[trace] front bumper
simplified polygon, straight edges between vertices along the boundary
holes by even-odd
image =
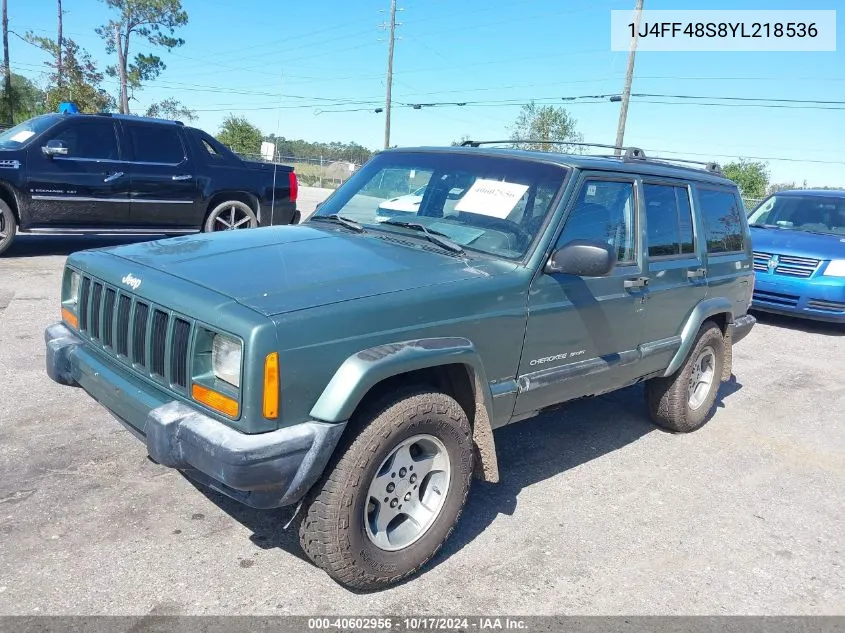
[[[162,390],[122,371],[92,350],[64,324],[58,322],[45,330],[47,374],[57,383],[81,387],[140,437],[146,444],[149,456],[162,465],[178,469],[214,489],[247,505],[258,508],[271,508],[292,504],[302,498],[322,473],[345,427],[345,423],[327,423],[312,421],[260,434],[244,434],[204,414]]]
[[[794,279],[781,275],[758,272],[755,275],[755,285],[752,306],[755,310],[836,323],[845,323],[845,279],[830,277],[816,276],[804,279]]]

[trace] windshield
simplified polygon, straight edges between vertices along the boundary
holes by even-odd
[[[509,259],[521,259],[527,252],[552,208],[568,171],[566,167],[512,158],[438,152],[387,152],[376,156],[343,185],[337,192],[320,207],[314,217],[337,215],[357,222],[367,230],[383,231],[425,240],[425,234],[401,224],[409,222],[423,225],[430,232],[444,236],[466,249]]]
[[[7,130],[0,135],[0,148],[11,149],[16,149],[21,147],[26,144],[29,140],[51,127],[57,120],[58,116],[50,114],[38,116],[23,122]]]
[[[802,231],[838,235],[845,235],[845,192],[842,196],[794,195],[774,195],[754,210],[749,217],[749,224],[753,226],[769,226]]]

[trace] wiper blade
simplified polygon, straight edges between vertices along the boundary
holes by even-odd
[[[458,244],[453,241],[444,233],[430,229],[419,223],[405,221],[392,219],[388,219],[379,223],[398,226],[418,231],[424,234],[428,240],[446,249],[456,253],[463,253],[464,249]]]
[[[311,220],[319,220],[332,222],[343,226],[356,232],[363,232],[364,228],[362,225],[355,221],[337,214],[331,214],[329,215],[315,215],[311,217]]]

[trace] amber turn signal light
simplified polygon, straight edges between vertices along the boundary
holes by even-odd
[[[277,351],[266,355],[264,368],[263,414],[265,418],[274,419],[278,417],[279,409],[279,387],[280,383],[279,368],[279,357]]]
[[[75,329],[78,329],[78,319],[76,315],[66,308],[61,308],[61,316],[63,321]]]
[[[213,409],[233,418],[238,415],[239,407],[237,401],[224,395],[198,384],[192,384],[192,395],[195,400]]]

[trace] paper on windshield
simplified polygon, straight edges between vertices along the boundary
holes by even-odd
[[[30,130],[23,130],[11,136],[9,140],[13,142],[22,143],[26,141],[33,136],[34,136],[35,132]]]
[[[503,219],[507,217],[521,199],[529,187],[525,185],[478,178],[455,207],[456,211],[474,213]]]

